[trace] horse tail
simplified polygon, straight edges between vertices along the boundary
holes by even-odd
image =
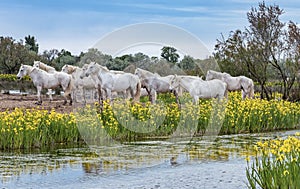
[[[72,76],[70,75],[69,74],[70,78],[69,76],[70,80],[66,89],[66,91],[71,92],[72,89],[74,85],[74,80]]]
[[[136,91],[133,101],[139,101],[140,100],[141,90],[141,83],[139,79],[136,81],[138,81],[136,87]]]

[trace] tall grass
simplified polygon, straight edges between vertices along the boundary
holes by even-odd
[[[277,188],[284,189],[299,188],[300,184],[300,137],[299,139],[300,133],[296,133],[296,136],[290,136],[286,139],[280,139],[270,140],[263,142],[258,142],[255,147],[256,153],[252,164],[248,162],[248,166],[246,170],[246,173],[248,181],[248,187],[253,189],[260,188]]]
[[[77,127],[74,115],[72,114],[64,114],[56,113],[53,109],[52,111],[33,109],[27,109],[17,108],[13,111],[0,112],[0,149],[14,149],[27,148],[49,146],[56,143],[77,142],[80,136]]]

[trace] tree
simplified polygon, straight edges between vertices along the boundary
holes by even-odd
[[[300,99],[300,92],[299,94],[300,88],[300,29],[294,22],[290,21],[288,25],[288,38],[285,40],[287,40],[289,45],[287,48],[288,49],[287,62],[288,67],[290,70],[291,76],[290,74],[289,78],[294,79],[298,82],[298,87],[292,95],[293,95],[292,98],[299,101]]]
[[[169,62],[174,63],[174,64],[178,62],[179,57],[180,57],[178,53],[177,55],[177,50],[173,47],[164,46],[161,50],[162,50],[161,57],[162,57]]]
[[[28,49],[37,53],[38,53],[39,46],[36,42],[36,40],[34,36],[27,35],[29,36],[25,37],[25,45]]]
[[[18,70],[21,64],[32,64],[33,60],[35,60],[37,57],[36,53],[30,53],[30,51],[23,45],[23,41],[16,42],[13,38],[9,37],[0,37],[0,67],[1,73],[11,74],[15,74]]]
[[[45,58],[45,61],[51,64],[54,64],[55,59],[58,57],[59,51],[56,49],[53,49],[49,50],[45,50],[41,56],[44,60]]]
[[[230,73],[241,74],[249,76],[259,83],[261,87],[261,97],[271,98],[272,92],[266,85],[266,83],[270,76],[270,72],[274,73],[278,75],[283,84],[283,99],[287,99],[290,91],[294,83],[294,79],[289,79],[291,75],[294,75],[291,68],[296,65],[287,61],[288,54],[287,46],[289,46],[288,38],[288,34],[284,29],[285,23],[281,22],[279,18],[284,12],[277,5],[267,6],[264,2],[259,4],[258,8],[252,8],[251,11],[247,13],[247,17],[250,24],[244,31],[238,30],[230,33],[228,39],[223,38],[217,41],[215,48],[216,52],[215,57],[219,62],[224,72],[224,67]]]
[[[185,70],[191,70],[195,69],[195,65],[196,67],[194,60],[191,56],[187,55],[185,55],[183,59],[180,61],[179,66],[181,68]]]
[[[129,64],[128,62],[122,59],[122,57],[116,57],[111,63],[106,65],[108,69],[115,70],[119,70],[121,71],[125,69]]]
[[[70,65],[75,65],[75,64],[78,60],[78,58],[77,57],[72,55],[71,52],[68,51],[64,49],[63,49],[58,53],[58,57],[54,60],[55,64],[54,66],[57,70],[61,70],[62,67],[67,64]]]
[[[91,62],[98,62],[96,63],[100,64],[104,66],[108,66],[107,65],[112,63],[113,62],[113,58],[109,55],[104,54],[97,49],[96,48],[92,48],[87,50],[89,51],[85,53],[82,53],[80,56],[80,62],[78,64],[80,67]]]

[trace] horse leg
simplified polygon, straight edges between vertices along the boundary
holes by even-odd
[[[68,94],[69,101],[69,105],[72,105],[73,100],[72,99],[71,93]]]
[[[134,98],[135,94],[133,89],[131,88],[130,87],[129,91],[132,99],[134,100]],[[129,98],[130,100],[130,97]],[[127,99],[128,99],[128,98],[127,97]]]
[[[64,93],[64,101],[63,105],[66,105],[67,103],[67,94]]]
[[[151,104],[155,104],[157,99],[157,91],[156,91],[152,89],[151,90]]]
[[[242,100],[245,100],[247,94],[243,89],[242,92]]]
[[[173,93],[176,99],[176,103],[179,104],[179,102],[178,95],[179,95],[177,91],[177,89],[176,91],[174,88]],[[179,87],[178,90],[180,90]]]
[[[50,102],[53,101],[52,94],[52,89],[48,89],[48,93],[50,100]]]
[[[60,83],[61,86],[64,92],[64,101],[63,105],[66,105],[67,103],[67,99],[71,100],[70,101],[70,103],[68,104],[72,105],[72,98],[71,94],[73,89],[73,81],[71,77],[71,75],[68,81]]]
[[[98,97],[98,101],[100,108],[101,112],[103,108],[103,92],[100,84],[99,86],[98,84],[97,89]]]
[[[69,101],[69,105],[72,105],[72,102],[71,91],[67,90],[64,90],[64,101],[63,105],[66,105],[67,103],[68,98],[70,102]]]
[[[42,87],[41,86],[37,86],[37,92],[38,102],[36,102],[37,105],[41,105],[42,104],[41,93]]]
[[[152,104],[151,90],[150,91],[147,87],[143,87],[145,88],[147,93],[148,93],[149,100]]]
[[[151,89],[149,91],[149,99],[151,103],[151,104],[155,104],[156,98],[156,94],[155,96],[156,91]]]
[[[111,90],[110,89],[106,89],[106,92],[107,98],[111,104],[112,97],[111,92]]]
[[[86,87],[85,89],[82,85],[81,90],[81,96],[84,103],[85,105],[86,103]]]
[[[199,97],[197,95],[193,97],[193,103],[196,105],[198,105]]]

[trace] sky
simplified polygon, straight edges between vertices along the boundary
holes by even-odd
[[[94,47],[100,41],[113,33],[136,24],[147,23],[154,23],[165,24],[171,27],[177,27],[179,31],[184,31],[202,42],[211,54],[217,39],[221,39],[221,35],[228,36],[229,32],[238,29],[243,29],[249,25],[246,14],[251,10],[251,7],[258,7],[258,1],[254,0],[207,0],[203,1],[197,0],[154,0],[150,1],[144,0],[108,0],[104,1],[100,0],[53,0],[49,1],[37,0],[8,0],[10,1],[0,0],[0,36],[8,36],[18,40],[23,39],[29,35],[34,36],[39,44],[39,52],[52,49],[65,49],[76,55],[86,51],[90,48]],[[295,0],[266,0],[266,5],[279,5],[286,13],[280,18],[286,22],[290,20],[300,24],[300,3]],[[142,50],[145,54],[154,52],[150,52],[150,48],[160,47],[157,41],[147,41],[147,38],[144,44],[148,44],[154,43],[151,47],[146,45],[126,44],[134,51]],[[155,27],[145,31],[145,35],[157,35],[155,39],[160,39],[160,35],[159,28]],[[180,36],[172,35],[166,37],[171,39],[178,43]],[[118,53],[123,52],[130,53],[130,48],[124,51],[127,47],[122,45],[122,49],[118,49]],[[105,46],[110,46],[109,41],[99,50],[106,52]],[[122,43],[122,41],[113,40],[113,43]],[[196,48],[191,45],[191,49]],[[122,39],[126,40],[126,36]],[[191,44],[191,41],[186,42]]]

